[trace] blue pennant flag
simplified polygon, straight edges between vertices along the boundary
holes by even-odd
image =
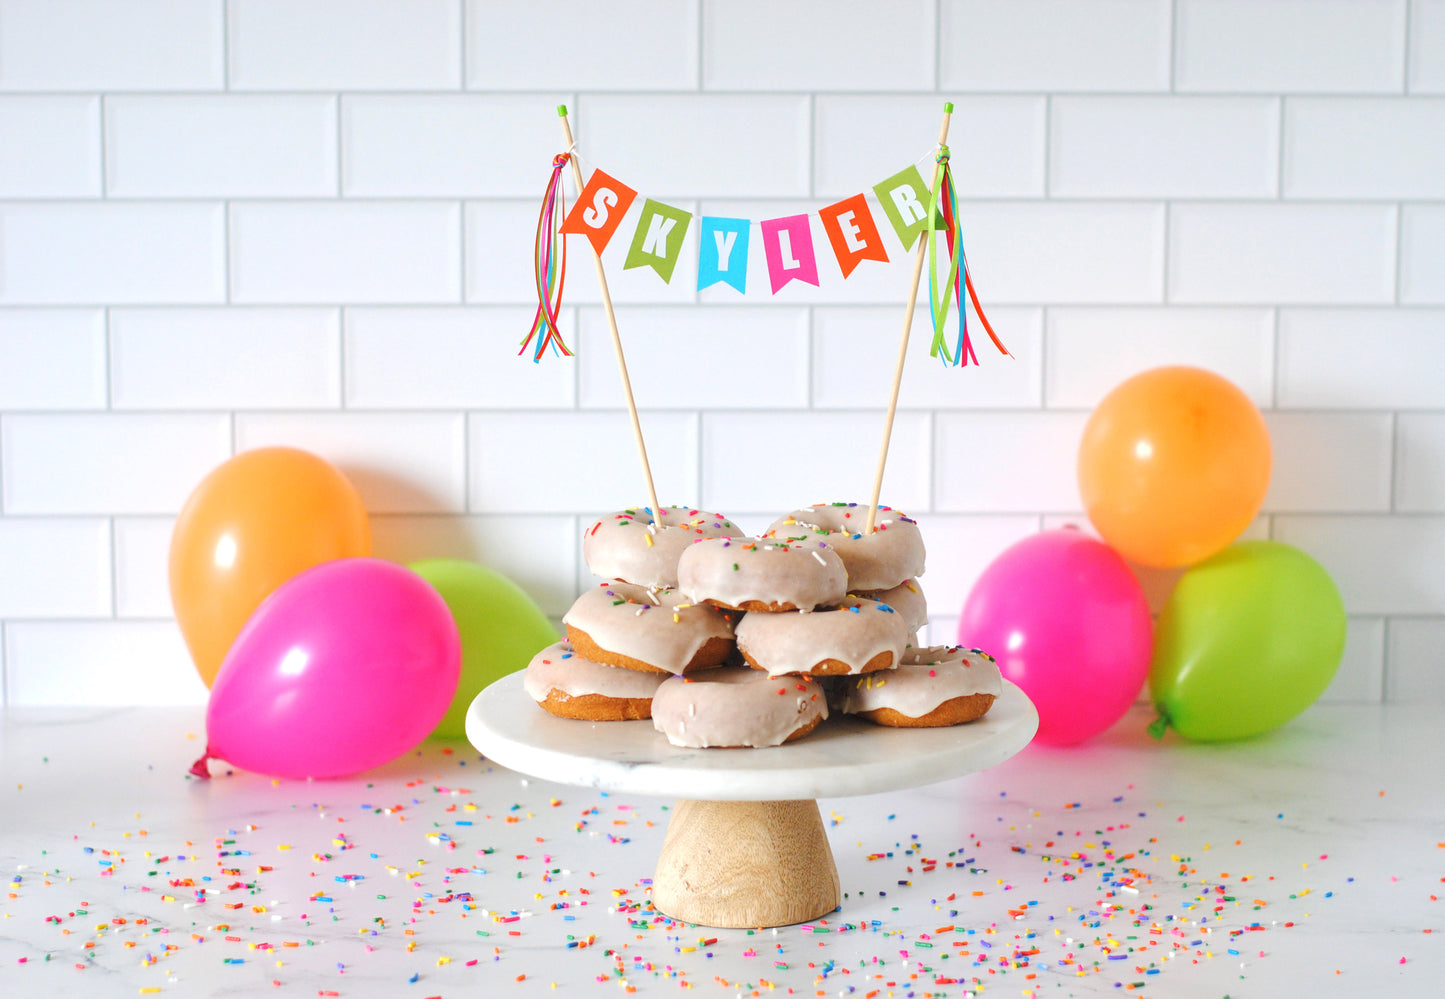
[[[746,219],[702,217],[700,228],[700,253],[698,275],[698,291],[724,281],[741,293],[745,293],[750,222]]]

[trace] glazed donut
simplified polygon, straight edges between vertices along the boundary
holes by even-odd
[[[889,606],[902,615],[909,631],[911,645],[918,629],[928,624],[927,603],[921,588],[916,579],[909,579],[892,589],[865,591],[854,591],[853,595],[863,597]]]
[[[1000,672],[993,658],[977,650],[938,646],[908,651],[903,666],[883,674],[873,674],[853,680],[842,697],[841,710],[889,727],[941,727],[969,722],[985,715],[1002,689]]]
[[[569,641],[580,656],[605,665],[671,675],[717,666],[725,662],[735,647],[733,625],[726,612],[705,604],[688,602],[674,589],[652,589],[628,583],[611,582],[589,589],[576,600],[563,619]]]
[[[837,551],[847,571],[849,592],[891,589],[924,572],[926,551],[916,522],[889,507],[879,506],[874,533],[863,534],[868,507],[862,504],[834,503],[817,505],[797,510],[774,521],[764,536],[796,541],[822,536]]]
[[[685,549],[678,565],[679,588],[689,599],[706,602],[727,609],[770,612],[809,610],[838,604],[846,595],[846,571],[837,554],[824,542],[811,539],[796,544],[783,541],[754,539],[737,540],[724,538],[704,540]]]
[[[727,667],[688,677],[675,677],[663,681],[653,700],[653,725],[675,746],[695,748],[756,747],[774,746],[806,736],[828,715],[827,704],[820,685],[810,679],[798,677],[774,678],[744,667]]]
[[[678,586],[677,567],[680,555],[692,542],[705,538],[743,536],[743,532],[721,515],[680,507],[663,507],[660,527],[656,522],[649,507],[639,507],[604,516],[585,533],[583,543],[584,559],[590,571],[597,576],[652,587],[674,587]]]
[[[653,695],[665,678],[661,675],[605,665],[578,656],[569,642],[564,640],[549,646],[537,654],[526,669],[523,680],[524,689],[546,712],[563,717],[591,721],[639,720],[650,717]]]
[[[908,628],[902,615],[883,604],[849,595],[837,609],[803,613],[747,614],[736,626],[738,648],[750,666],[774,676],[797,674],[819,676],[864,674],[897,666],[907,644]]]

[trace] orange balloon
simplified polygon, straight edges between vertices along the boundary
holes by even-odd
[[[212,685],[223,660],[243,625],[267,595],[299,572],[326,561],[371,554],[370,526],[361,499],[348,479],[330,463],[303,450],[271,446],[238,454],[213,470],[190,495],[176,522],[169,551],[169,583],[176,617],[199,674],[208,687]]]
[[[1150,567],[1177,567],[1199,563],[1234,542],[1258,513],[1269,484],[1271,451],[1266,425],[1258,409],[1241,390],[1217,374],[1185,365],[1148,370],[1121,383],[1099,403],[1085,426],[1078,461],[1078,479],[1088,518],[1108,543],[1127,558]]]

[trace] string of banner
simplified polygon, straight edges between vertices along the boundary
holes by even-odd
[[[913,163],[871,188],[905,252],[918,244],[864,533],[872,533],[875,524],[912,321],[926,253],[933,338],[930,354],[955,367],[978,362],[968,335],[965,289],[985,330],[1000,353],[1011,357],[985,316],[973,284],[965,253],[947,140],[953,105],[945,102],[934,158],[932,185],[927,185]],[[662,527],[667,508],[660,507],[601,256],[638,196],[635,190],[598,168],[584,184],[566,107],[558,106],[565,150],[555,156],[539,214],[534,245],[534,268],[538,305],[519,355],[531,350],[534,363],[550,351],[556,356],[573,356],[557,325],[566,278],[567,234],[585,235],[589,243],[620,378],[655,523]],[[693,213],[645,197],[623,268],[649,267],[670,284]],[[809,213],[762,220],[758,225],[773,295],[793,280],[820,285]],[[888,254],[864,192],[822,208],[817,214],[845,278],[863,261],[888,262]],[[701,216],[698,290],[724,283],[745,294],[752,222],[748,219]],[[562,174],[569,164],[578,197],[569,212]],[[945,335],[950,305],[957,306],[957,338],[951,350]],[[941,281],[937,235],[942,231],[949,263]]]
[[[1009,354],[984,314],[968,268],[947,146],[940,143],[935,158],[941,168],[932,190],[912,164],[871,188],[905,252],[913,247],[931,215],[935,224],[927,231],[930,303],[934,334],[929,353],[952,365],[978,364],[969,335],[963,295],[965,289],[987,334],[1001,353]],[[576,153],[571,149],[556,156],[540,210],[535,245],[535,267],[538,307],[519,354],[532,348],[534,362],[551,350],[554,355],[572,356],[556,324],[565,280],[567,234],[585,235],[600,258],[639,195],[635,189],[596,168],[569,212],[561,172]],[[698,291],[723,283],[746,295],[752,226],[759,228],[772,295],[794,280],[817,286],[820,282],[810,214],[797,214],[759,221],[703,215],[698,220]],[[622,269],[650,267],[670,285],[694,213],[644,197]],[[887,251],[865,193],[857,193],[816,212],[845,280],[864,261],[890,262]],[[943,232],[949,261],[947,276],[940,282],[935,235]],[[945,334],[950,305],[957,305],[958,322],[955,342],[951,350]]]

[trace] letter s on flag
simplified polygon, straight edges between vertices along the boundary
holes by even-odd
[[[634,190],[598,169],[593,173],[561,227],[561,233],[579,233],[587,236],[597,254],[601,255],[637,195]]]

